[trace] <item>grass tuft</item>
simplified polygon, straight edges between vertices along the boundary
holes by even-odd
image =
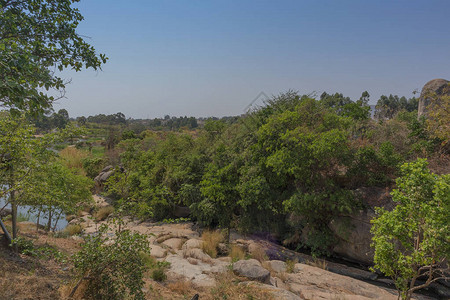
[[[95,215],[95,219],[98,221],[102,221],[106,219],[108,216],[114,212],[114,207],[112,206],[106,206],[101,208],[100,208]]]
[[[72,225],[68,225],[64,230],[64,232],[65,232],[70,236],[76,235],[81,233],[82,231],[82,227],[80,225],[76,224],[70,224]]]
[[[219,231],[209,231],[209,230],[203,232],[202,237],[203,242],[202,246],[202,250],[206,253],[213,258],[217,258],[217,250],[219,243],[221,243],[224,239],[223,234]]]
[[[233,262],[234,262],[245,259],[245,252],[240,246],[236,245],[232,244],[234,245],[231,245],[230,253],[230,257],[231,257]]]

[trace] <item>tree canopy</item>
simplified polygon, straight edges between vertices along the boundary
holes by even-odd
[[[0,105],[15,111],[27,110],[34,113],[40,112],[51,107],[56,98],[49,91],[63,93],[66,82],[55,72],[69,68],[79,72],[83,67],[98,70],[107,59],[104,54],[97,54],[94,48],[84,40],[82,36],[76,32],[77,27],[83,18],[78,9],[72,6],[79,0],[42,0],[30,1],[0,0]]]

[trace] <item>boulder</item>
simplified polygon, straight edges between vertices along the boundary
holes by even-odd
[[[270,284],[270,272],[261,266],[260,262],[254,259],[247,260],[241,260],[233,264],[233,272],[240,276],[246,277],[252,280],[258,281],[263,283]]]
[[[110,171],[105,172],[100,175],[99,181],[103,183],[107,181],[111,175],[112,176],[114,174],[114,170],[110,170]]]
[[[111,165],[107,165],[109,166],[104,167],[101,172],[107,172],[113,169],[113,166]]]
[[[151,251],[150,250],[150,255],[156,258],[162,258],[166,256],[167,252],[167,250],[157,245],[150,245]]]
[[[428,110],[427,107],[434,101],[440,101],[440,97],[444,95],[450,95],[450,81],[443,79],[433,79],[425,84],[422,89],[421,94],[419,100],[418,115],[419,119],[422,116],[426,116]]]
[[[183,250],[197,248],[202,248],[203,241],[196,239],[189,239],[183,244],[182,249]]]
[[[179,238],[171,238],[166,240],[161,244],[165,245],[174,250],[179,250],[183,244],[183,239]]]
[[[211,261],[211,257],[207,254],[202,251],[201,249],[197,248],[189,248],[191,249],[187,249],[183,250],[182,254],[184,258],[189,258],[187,257],[198,259],[204,262],[208,262]]]
[[[272,270],[277,273],[281,273],[286,272],[286,263],[282,261],[278,260],[273,260],[269,261],[266,261],[265,263],[269,269],[270,270]]]

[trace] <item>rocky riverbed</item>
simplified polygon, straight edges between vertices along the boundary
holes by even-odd
[[[240,284],[256,287],[267,291],[278,299],[398,299],[395,289],[375,285],[370,282],[377,280],[377,275],[368,271],[332,262],[318,261],[307,255],[295,252],[266,240],[248,238],[235,233],[231,234],[228,242],[218,244],[218,257],[212,257],[203,250],[203,242],[200,232],[192,221],[179,224],[167,224],[135,221],[126,217],[126,227],[131,230],[148,235],[152,256],[161,261],[169,262],[170,266],[167,272],[168,280],[173,282],[186,281],[199,288],[213,288],[219,284],[218,279],[220,275],[230,271],[243,279]],[[93,221],[93,216],[86,214],[81,217],[73,220],[69,223],[79,223],[83,225],[83,234],[94,234],[100,224]],[[240,248],[245,254],[245,258],[238,260],[230,256],[230,250],[232,246]],[[97,206],[108,206],[103,198],[96,196]],[[417,295],[416,299],[434,299],[427,296]]]

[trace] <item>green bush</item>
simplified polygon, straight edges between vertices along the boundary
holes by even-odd
[[[104,165],[104,160],[101,158],[91,158],[87,157],[89,158],[84,158],[82,161],[83,168],[85,171],[87,176],[93,179],[94,178],[100,173]]]
[[[144,272],[148,269],[145,258],[141,253],[149,253],[149,244],[146,236],[138,233],[133,233],[128,230],[115,230],[115,238],[110,238],[108,234],[110,230],[109,225],[103,224],[99,229],[98,235],[92,236],[88,236],[82,250],[73,257],[74,265],[79,284],[85,280],[87,287],[84,296],[89,299],[144,299],[142,288],[144,284],[143,279]]]

